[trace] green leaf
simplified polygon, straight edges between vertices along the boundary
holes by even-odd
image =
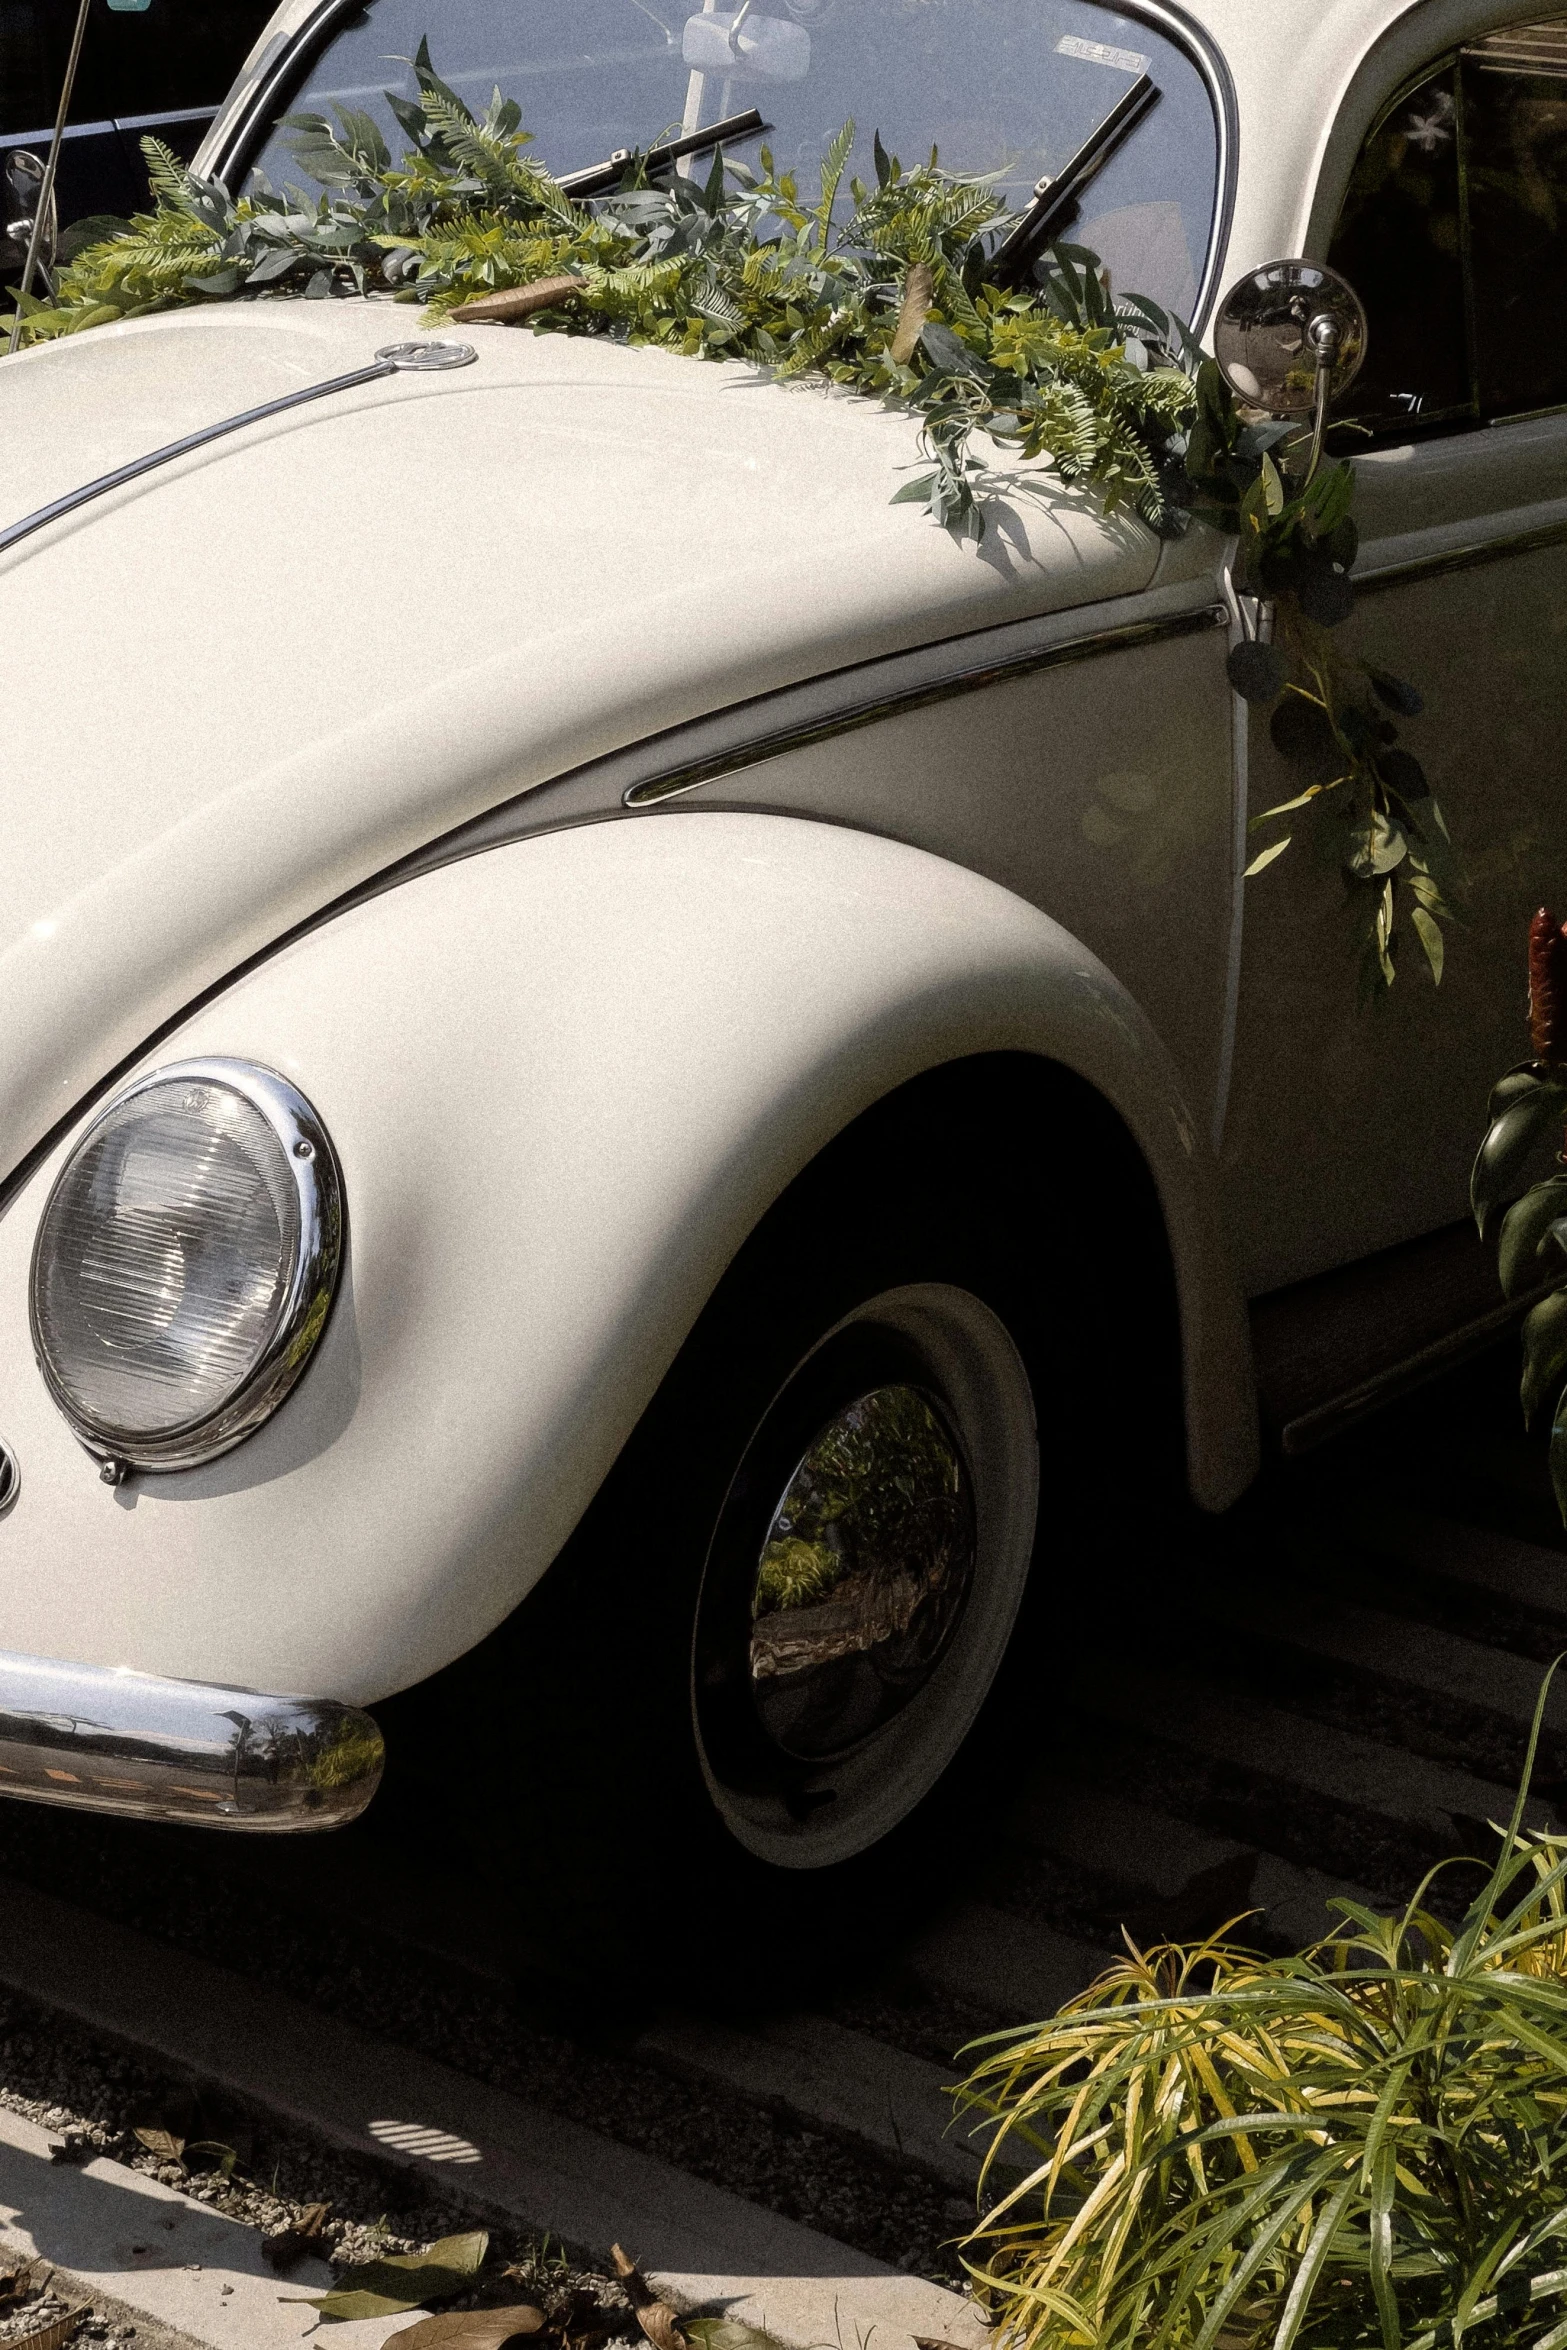
[[[1526,1316],[1522,1328],[1524,1364],[1520,1398],[1526,1424],[1533,1427],[1541,1411],[1557,1397],[1567,1376],[1567,1288],[1543,1300]]]
[[[1550,1139],[1562,1129],[1567,1088],[1553,1080],[1516,1093],[1494,1119],[1480,1147],[1471,1176],[1471,1207],[1483,1237],[1496,1207],[1518,1196],[1530,1167]]]
[[[1567,1174],[1539,1183],[1508,1209],[1500,1229],[1497,1266],[1504,1295],[1511,1299],[1526,1294],[1554,1276],[1567,1283],[1567,1259],[1551,1236],[1553,1226],[1567,1214]]]
[[[1369,2242],[1371,2280],[1383,2336],[1384,2350],[1400,2350],[1402,2335],[1397,2289],[1394,2279],[1393,2217],[1396,2195],[1396,2145],[1385,2136],[1376,2152],[1371,2183]]]
[[[421,2253],[389,2256],[346,2272],[338,2285],[324,2296],[280,2296],[317,2309],[324,2318],[343,2321],[396,2315],[452,2296],[466,2288],[483,2265],[489,2242],[487,2231],[478,2230],[438,2240]]]
[[[1345,861],[1348,869],[1358,879],[1379,878],[1392,872],[1408,853],[1408,836],[1403,827],[1374,808],[1357,820],[1350,834],[1351,845]]]
[[[1283,512],[1286,501],[1285,487],[1277,466],[1270,454],[1264,449],[1260,459],[1260,471],[1265,509],[1270,517],[1276,518]]]
[[[1292,835],[1287,835],[1260,853],[1245,869],[1242,879],[1249,879],[1260,873],[1285,851],[1290,846]]]
[[[1425,954],[1434,982],[1439,985],[1443,975],[1445,950],[1443,936],[1438,922],[1425,906],[1417,903],[1411,913],[1411,922]]]

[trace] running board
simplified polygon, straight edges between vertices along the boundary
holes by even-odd
[[[1254,1300],[1250,1308],[1254,1353],[1264,1427],[1286,1456],[1305,1454],[1506,1336],[1555,1281],[1516,1300],[1499,1300],[1493,1257],[1467,1221]]]

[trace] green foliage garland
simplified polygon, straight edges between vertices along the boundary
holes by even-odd
[[[1270,732],[1275,748],[1302,779],[1298,794],[1250,819],[1254,834],[1290,817],[1312,820],[1319,850],[1344,873],[1360,946],[1363,994],[1393,985],[1402,891],[1432,978],[1440,983],[1444,961],[1443,920],[1452,919],[1456,872],[1445,821],[1418,760],[1402,745],[1395,718],[1419,716],[1423,697],[1405,680],[1343,654],[1334,636],[1354,608],[1351,567],[1358,549],[1350,464],[1292,471],[1311,434],[1284,421],[1246,422],[1212,362],[1203,363],[1196,380],[1197,413],[1184,456],[1193,507],[1238,542],[1234,581],[1237,592],[1272,608],[1272,641],[1246,641],[1230,654],[1231,682],[1246,701],[1271,707]],[[1287,830],[1260,849],[1247,876],[1264,871],[1291,843]]]
[[[496,93],[481,120],[440,80],[420,43],[417,99],[387,98],[411,145],[397,166],[372,118],[356,110],[292,117],[298,163],[324,190],[317,199],[263,189],[234,201],[220,184],[195,178],[154,141],[145,142],[157,208],[74,256],[49,301],[27,306],[23,339],[32,342],[171,305],[267,292],[314,296],[388,289],[440,316],[478,297],[557,276],[578,279],[582,289],[536,315],[540,329],[608,335],[701,356],[749,359],[787,377],[808,372],[909,406],[919,416],[929,467],[906,491],[949,527],[979,536],[985,473],[968,448],[976,426],[1024,458],[1049,457],[1063,480],[1093,486],[1109,508],[1127,502],[1156,530],[1179,527],[1170,489],[1193,399],[1180,328],[1151,303],[1109,301],[1094,269],[1068,256],[1043,296],[987,284],[985,237],[1008,217],[990,185],[925,165],[907,172],[876,143],[877,187],[851,181],[848,218],[836,211],[855,126],[846,123],[823,162],[820,195],[809,203],[764,149],[760,174],[716,156],[705,183],[676,176],[654,187],[636,157],[615,194],[577,204],[530,155],[517,104]],[[1124,347],[1131,331],[1164,363],[1136,365]]]
[[[595,334],[703,357],[744,359],[784,377],[812,373],[907,410],[919,423],[922,464],[898,494],[959,536],[980,537],[989,495],[1039,492],[1027,475],[993,473],[974,451],[978,436],[1174,536],[1195,511],[1240,539],[1237,587],[1277,609],[1274,642],[1238,646],[1230,672],[1239,693],[1273,705],[1273,740],[1304,775],[1301,793],[1253,822],[1307,816],[1348,881],[1372,988],[1393,983],[1401,888],[1434,977],[1440,978],[1448,890],[1445,828],[1418,764],[1400,745],[1389,712],[1417,713],[1415,690],[1339,655],[1331,631],[1350,609],[1352,475],[1348,466],[1292,481],[1288,427],[1248,422],[1182,325],[1145,298],[1110,296],[1092,253],[1057,244],[1044,283],[1018,290],[991,282],[991,241],[1010,216],[989,183],[941,171],[936,158],[908,172],[875,141],[876,187],[849,181],[850,210],[838,216],[853,122],[832,142],[812,201],[763,149],[759,173],[716,154],[705,180],[649,180],[642,156],[633,156],[614,194],[577,203],[531,155],[517,104],[496,93],[480,119],[438,78],[424,41],[414,62],[417,98],[386,97],[410,144],[397,164],[368,113],[292,116],[296,158],[322,194],[260,187],[235,201],[221,184],[196,178],[156,141],[144,141],[157,208],[126,223],[84,223],[50,300],[23,304],[27,344],[179,304],[247,297],[388,293],[439,318],[487,296],[562,281],[529,321],[535,330]],[[1253,861],[1258,872],[1289,844],[1284,834]]]

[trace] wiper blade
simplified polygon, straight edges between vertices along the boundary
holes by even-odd
[[[695,155],[727,141],[767,132],[771,127],[756,108],[723,119],[705,129],[644,151],[642,162],[648,174],[668,168],[687,156]],[[635,150],[621,148],[602,163],[561,177],[557,182],[562,191],[575,197],[596,195],[617,188],[626,167],[634,160]]]
[[[1159,99],[1160,90],[1145,71],[1096,127],[1059,174],[1038,181],[1030,206],[1018,217],[992,256],[990,267],[996,283],[1021,283],[1040,250],[1046,245],[1087,186],[1123,140]]]

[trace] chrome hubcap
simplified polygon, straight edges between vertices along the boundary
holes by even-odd
[[[1007,1644],[1032,1556],[1038,1491],[1038,1452],[1029,1379],[1004,1324],[979,1297],[945,1283],[884,1290],[828,1331],[777,1391],[737,1466],[711,1539],[692,1643],[693,1730],[708,1791],[735,1838],[768,1863],[793,1868],[827,1868],[877,1843],[919,1804],[957,1752],[981,1709]]]
[[[768,1527],[753,1590],[750,1659],[751,1694],[762,1729],[782,1753],[808,1763],[844,1756],[904,1708],[928,1679],[950,1642],[969,1592],[976,1554],[971,1484],[955,1439],[928,1398],[910,1384],[882,1386],[853,1400],[821,1428],[797,1466]]]

